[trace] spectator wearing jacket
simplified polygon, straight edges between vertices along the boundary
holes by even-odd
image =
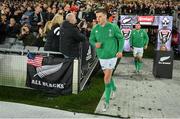
[[[6,30],[6,34],[8,38],[17,38],[18,33],[19,35],[20,30],[19,30],[20,28],[21,27],[17,24],[15,19],[14,18],[10,18],[10,22],[7,26]]]
[[[46,38],[46,42],[44,48],[45,51],[50,51],[59,52],[59,46],[60,30],[60,26],[63,21],[63,16],[58,14],[56,14],[50,23],[49,21],[46,27],[49,27],[45,29],[47,30],[46,34],[47,32]]]
[[[74,25],[78,22],[77,21],[76,17],[74,13],[70,13],[66,15],[66,20],[62,23],[61,28],[61,36],[59,44],[60,44],[59,47],[59,51],[65,55],[65,56],[73,58],[78,57],[80,57],[80,42],[84,41],[86,40],[86,36],[84,34],[80,33],[80,32],[76,26]]]
[[[40,27],[42,26],[44,21],[43,18],[42,14],[41,13],[42,10],[40,6],[38,4],[35,8],[35,10],[30,17],[30,21],[31,29],[34,35],[36,36]]]
[[[20,21],[21,25],[27,24],[30,25],[30,16],[31,16],[33,12],[31,7],[29,6],[27,9],[27,10],[22,16]]]
[[[35,45],[37,38],[30,32],[30,28],[28,24],[26,24],[21,27],[21,32],[19,36],[18,35],[18,40],[23,41],[24,46],[35,46]]]

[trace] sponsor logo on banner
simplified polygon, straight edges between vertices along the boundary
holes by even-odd
[[[131,22],[132,18],[130,17],[126,17],[123,19],[122,20],[121,24],[124,25],[131,25]]]
[[[152,24],[154,21],[155,17],[153,16],[138,16],[138,22],[140,22],[140,24],[145,25],[152,25]]]
[[[161,57],[159,61],[159,64],[168,64],[168,65],[172,63],[170,62],[168,62],[166,61],[170,59],[170,56],[165,56],[167,57]]]
[[[171,50],[171,40],[172,32],[171,34],[172,30],[172,25],[173,17],[171,16],[159,16],[159,22],[158,27],[159,25],[158,29],[159,33],[158,31],[158,40],[157,49],[160,50],[166,50],[164,51],[168,50]]]
[[[170,38],[171,34],[171,30],[167,29],[160,29],[159,31],[159,35],[160,41],[163,43],[161,44],[165,44]]]
[[[162,62],[166,60],[170,59],[170,56],[166,56],[168,57],[161,57],[160,60]]]
[[[164,17],[162,21],[162,25],[163,27],[167,27],[169,25],[170,21],[168,17]]]
[[[37,80],[31,80],[31,82],[32,84],[42,86],[51,88],[55,88],[64,89],[64,85],[66,84],[58,83],[53,83],[45,82]]]
[[[131,30],[130,28],[122,28],[122,32],[125,38],[125,40],[129,40],[130,36]]]

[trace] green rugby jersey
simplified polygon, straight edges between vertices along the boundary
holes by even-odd
[[[134,29],[134,31],[133,29],[130,36],[130,40],[129,43],[130,41],[130,46],[141,48],[142,48],[146,45],[148,45],[149,39],[149,38],[146,31],[142,29],[138,30]]]
[[[116,57],[117,52],[122,52],[123,50],[124,42],[124,38],[118,26],[115,24],[108,22],[107,22],[105,26],[102,26],[98,24],[92,29],[90,37],[90,42],[92,46],[96,46],[95,45],[96,42],[100,42],[101,44],[101,48],[96,48],[96,51],[98,58],[102,59],[106,59]]]

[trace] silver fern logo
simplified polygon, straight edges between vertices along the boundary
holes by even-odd
[[[161,57],[159,61],[159,64],[169,64],[167,65],[171,64],[171,61],[166,61],[170,59],[170,56],[165,56],[167,57]]]
[[[127,17],[123,19],[122,22],[124,24],[125,24],[129,23],[132,19],[131,17]]]
[[[165,57],[161,57],[160,60],[162,62],[169,59],[171,57],[169,56]]]

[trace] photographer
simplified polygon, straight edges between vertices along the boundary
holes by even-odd
[[[24,46],[34,46],[36,41],[36,37],[30,32],[30,28],[29,25],[26,24],[21,27],[21,32],[19,36],[18,35],[18,39],[23,41]]]

